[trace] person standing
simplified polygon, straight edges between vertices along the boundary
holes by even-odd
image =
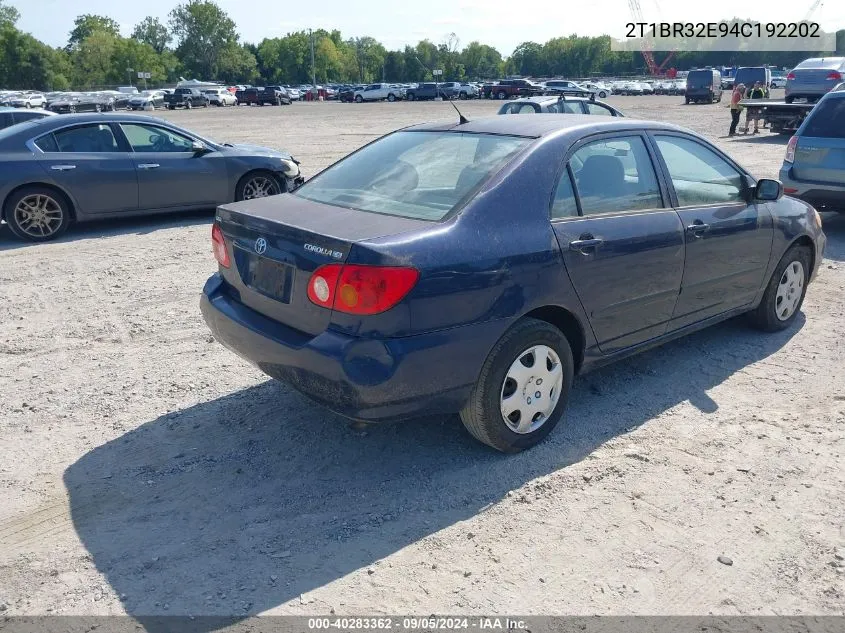
[[[754,129],[753,134],[758,134],[759,130],[760,108],[756,107],[749,107],[747,110],[744,134],[748,134],[751,121],[754,123]],[[757,81],[749,91],[747,97],[749,99],[764,99],[766,95],[765,89],[763,87],[762,82]]]
[[[734,87],[731,97],[730,107],[731,115],[731,123],[729,131],[729,136],[736,136],[736,129],[739,123],[742,107],[739,102],[743,99],[745,88],[744,84],[739,84]]]

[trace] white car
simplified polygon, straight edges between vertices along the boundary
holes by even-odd
[[[39,108],[43,108],[46,100],[45,96],[40,93],[24,93],[13,97],[10,101],[10,105],[13,107],[20,107],[31,108],[35,107]]]
[[[770,86],[772,88],[784,88],[786,85],[786,77],[774,77],[771,79]]]
[[[293,101],[299,101],[302,97],[302,91],[298,88],[287,86],[283,86],[287,91],[289,98]]]
[[[643,95],[643,89],[641,85],[637,82],[627,82],[621,85],[621,90],[622,94],[631,95]]]
[[[364,89],[355,91],[354,96],[355,102],[360,103],[366,101],[375,101],[386,100],[392,102],[404,97],[404,89],[386,83],[368,84]]]
[[[225,88],[217,88],[215,89],[209,89],[203,91],[209,100],[209,105],[215,105],[219,107],[234,106],[238,104],[237,98]]]
[[[639,82],[640,87],[641,85],[642,93],[645,94],[654,94],[654,90],[653,85],[647,82]]]
[[[593,92],[600,98],[605,98],[609,95],[613,94],[613,89],[606,85],[598,83],[587,82],[587,83],[582,84],[582,86]]]

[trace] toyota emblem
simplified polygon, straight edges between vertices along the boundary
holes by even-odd
[[[260,236],[256,241],[254,247],[256,253],[260,255],[265,254],[267,247],[267,243],[265,239]]]

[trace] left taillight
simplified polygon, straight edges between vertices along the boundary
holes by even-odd
[[[794,163],[795,157],[796,148],[798,143],[798,136],[792,136],[788,142],[785,155],[784,160],[789,163]]]
[[[227,249],[224,235],[219,225],[215,222],[212,228],[212,243],[214,256],[220,266],[229,269],[231,264],[229,255]]]
[[[307,292],[309,299],[317,305],[346,313],[360,315],[372,315],[387,311],[399,303],[412,290],[419,278],[419,273],[415,268],[343,264],[330,264],[319,267],[312,275],[309,281]]]

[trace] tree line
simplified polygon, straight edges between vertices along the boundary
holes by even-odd
[[[638,52],[612,52],[610,36],[588,37],[573,35],[555,38],[543,43],[525,41],[507,58],[493,47],[474,40],[463,47],[454,32],[438,44],[427,39],[401,50],[388,50],[372,36],[344,37],[339,30],[300,31],[255,43],[241,42],[235,22],[212,0],[188,0],[172,9],[166,22],[149,16],[136,25],[128,38],[123,36],[116,21],[106,16],[87,14],[76,17],[66,47],[54,48],[17,29],[19,11],[0,0],[0,87],[45,90],[92,89],[138,83],[137,72],[150,73],[149,86],[159,86],[177,81],[181,76],[229,83],[309,84],[312,79],[311,49],[313,45],[313,77],[318,83],[337,82],[364,83],[383,80],[405,82],[432,80],[431,69],[443,69],[443,80],[486,80],[512,75],[535,77],[629,76],[647,73],[645,61]],[[668,65],[682,70],[699,66],[770,64],[779,67],[791,67],[812,54],[791,52],[679,52]],[[845,30],[837,32],[837,54],[845,55]],[[659,62],[667,54],[654,53]]]

